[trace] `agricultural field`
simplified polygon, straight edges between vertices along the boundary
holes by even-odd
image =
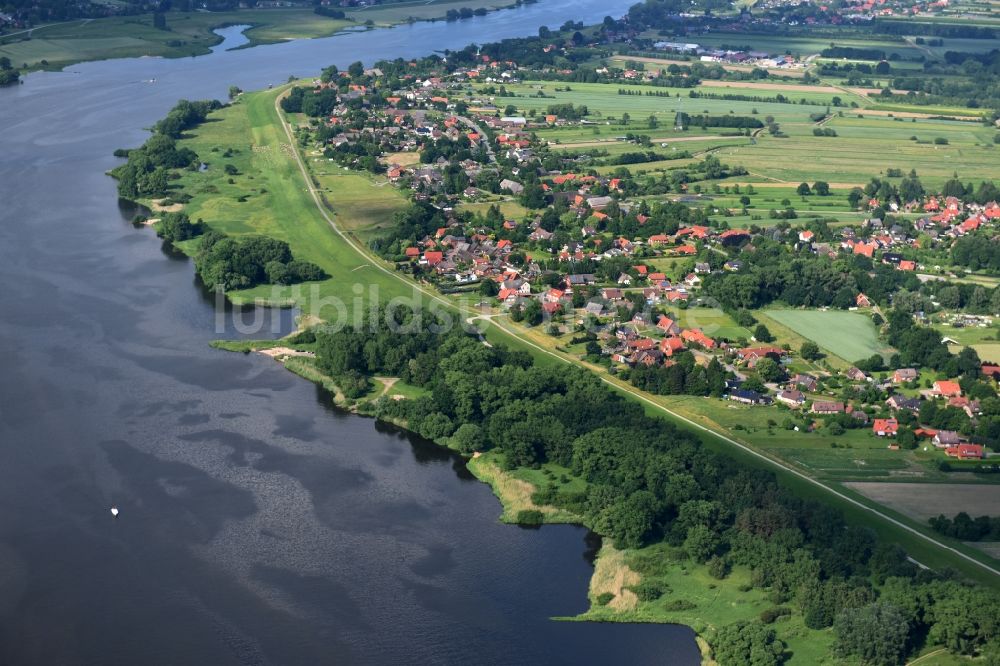
[[[784,325],[805,338],[813,341],[825,351],[846,361],[850,362],[877,354],[885,354],[889,349],[878,340],[878,331],[867,314],[831,310],[827,311],[805,310],[767,310],[766,316]]]
[[[459,205],[457,209],[480,214],[484,214],[494,205],[498,207],[506,219],[517,220],[521,220],[528,214],[528,210],[514,199],[506,200],[475,202],[464,202]]]
[[[849,482],[844,485],[921,523],[926,523],[927,519],[943,514],[950,517],[963,511],[974,517],[982,515],[1000,515],[1000,485],[939,483],[883,483]]]
[[[345,211],[353,211],[352,215],[343,219],[342,227],[365,242],[378,235],[393,222],[394,213],[408,205],[405,197],[387,181],[383,179],[376,181],[364,175],[344,170],[336,164],[319,159],[312,162],[310,169],[318,181],[322,194],[331,205]]]
[[[697,157],[712,153],[725,163],[745,167],[750,175],[731,179],[744,184],[785,186],[792,189],[801,182],[827,181],[834,190],[847,191],[885,173],[886,168],[915,169],[925,186],[937,187],[957,172],[959,176],[975,180],[1000,178],[1000,160],[993,139],[996,131],[977,122],[929,117],[950,110],[915,106],[919,112],[864,107],[878,104],[878,100],[831,86],[738,82],[710,82],[697,89],[706,92],[772,97],[779,93],[791,98],[808,97],[810,104],[741,101],[688,97],[689,90],[636,85],[627,87],[638,95],[618,95],[619,86],[608,84],[566,84],[530,81],[507,87],[514,97],[497,98],[497,104],[515,106],[520,113],[544,113],[550,105],[571,103],[588,107],[590,124],[539,129],[538,136],[551,142],[554,150],[602,150],[611,157],[640,148],[621,140],[627,132],[650,136],[654,150],[666,154],[684,150]],[[770,116],[780,126],[782,137],[759,131],[754,138],[727,135],[735,132],[721,128],[674,130],[674,119],[679,110],[694,116],[699,114],[752,116],[764,120]],[[860,107],[829,107],[832,115],[821,125],[836,132],[836,136],[814,136],[817,123],[809,116],[826,111],[834,97],[839,97],[843,106],[854,102]],[[684,167],[685,161],[663,160],[627,166],[633,172],[653,172]],[[832,205],[815,196],[808,203],[796,201],[796,209],[824,211]],[[656,128],[649,127],[650,115],[658,119]],[[625,112],[631,117],[627,126],[621,123]],[[598,169],[607,173],[617,167],[611,166]],[[645,92],[672,95],[660,97]],[[805,92],[790,92],[798,87]]]

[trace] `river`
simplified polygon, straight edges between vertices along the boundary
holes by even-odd
[[[328,397],[265,357],[217,352],[207,345],[216,334],[214,308],[195,282],[191,263],[165,250],[149,230],[133,228],[105,172],[118,163],[111,151],[141,144],[148,127],[180,99],[224,98],[230,84],[253,90],[334,64],[419,55],[429,51],[535,32],[539,25],[558,26],[568,19],[596,22],[627,7],[596,0],[544,0],[538,4],[457,23],[420,23],[386,30],[231,51],[244,40],[237,29],[222,30],[226,41],[209,56],[172,60],[150,58],[81,63],[58,73],[31,73],[23,85],[0,90],[0,405],[0,664],[589,664],[698,663],[692,631],[678,626],[553,622],[549,617],[583,612],[594,544],[583,528],[556,525],[532,530],[498,524],[499,505],[487,486],[471,479],[461,460],[425,442],[366,419],[333,410]],[[290,312],[264,312],[281,332],[292,326]],[[109,515],[112,502],[122,510],[117,521]]]

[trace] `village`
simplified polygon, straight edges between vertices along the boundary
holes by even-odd
[[[913,284],[951,279],[956,273],[924,263],[933,251],[969,234],[995,235],[1000,217],[1000,204],[929,194],[911,199],[858,190],[851,203],[868,214],[860,224],[729,228],[723,211],[702,215],[701,186],[681,182],[663,204],[643,196],[641,181],[623,167],[610,174],[589,168],[538,135],[538,130],[593,124],[580,107],[553,107],[550,113],[519,114],[495,89],[533,75],[514,63],[482,57],[479,66],[392,77],[399,85],[384,91],[385,72],[375,68],[353,76],[343,71],[314,88],[313,94],[340,91],[328,115],[300,125],[300,132],[316,131],[324,157],[348,168],[376,172],[414,201],[423,212],[405,226],[407,235],[380,239],[372,246],[398,266],[448,293],[474,293],[517,322],[586,343],[585,358],[624,378],[640,369],[668,369],[679,363],[710,367],[725,377],[721,390],[696,391],[741,405],[778,407],[795,414],[793,430],[833,432],[866,428],[890,449],[932,447],[957,460],[985,459],[989,449],[969,439],[980,413],[980,400],[966,396],[956,377],[937,379],[932,371],[910,368],[876,371],[804,363],[795,349],[750,335],[735,336],[717,326],[698,327],[699,312],[720,309],[720,303],[703,289],[703,282],[746,272],[756,243],[764,240],[796,255],[840,261],[869,260],[869,265],[906,273]],[[883,321],[891,299],[882,293],[879,301],[858,290],[836,306]],[[920,419],[930,401],[952,416],[953,428],[934,428]],[[997,359],[983,359],[977,372],[987,381],[1000,377]],[[636,71],[603,69],[612,81],[634,79]],[[517,216],[500,212],[513,201],[524,214]],[[990,327],[992,317],[959,313]],[[801,184],[799,192],[825,189],[823,183]],[[676,219],[681,208],[693,212],[686,221]],[[709,165],[728,176],[726,164]]]

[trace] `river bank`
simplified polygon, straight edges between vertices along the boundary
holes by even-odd
[[[37,70],[56,71],[79,63],[112,59],[144,57],[180,58],[208,55],[228,38],[219,31],[234,27],[238,27],[242,39],[225,47],[230,50],[277,44],[288,41],[328,38],[346,32],[365,31],[424,21],[443,21],[450,11],[466,7],[484,14],[521,7],[524,1],[482,0],[433,0],[429,2],[406,2],[362,9],[345,9],[343,19],[315,13],[312,9],[287,8],[271,9],[244,9],[216,12],[201,11],[189,12],[169,11],[164,13],[165,27],[157,27],[153,13],[52,23],[0,36],[0,57],[8,57],[23,76]]]

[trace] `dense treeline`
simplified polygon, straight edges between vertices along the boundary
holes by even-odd
[[[170,112],[154,126],[154,132],[175,139],[179,139],[183,131],[193,128],[204,121],[210,112],[222,108],[222,103],[216,100],[196,101],[180,100]]]
[[[187,214],[180,212],[169,212],[162,215],[156,229],[159,236],[174,243],[189,240],[203,234],[206,228],[201,219],[192,222]]]
[[[879,33],[904,36],[909,35],[918,35],[940,37],[974,39],[994,39],[998,36],[996,30],[992,27],[961,23],[925,22],[910,20],[903,21],[877,20],[873,23],[875,31]]]
[[[841,46],[832,46],[821,50],[820,55],[825,58],[847,59],[854,60],[884,60],[886,56],[884,51],[877,49],[871,49]]]
[[[132,150],[117,150],[114,155],[127,158],[127,162],[112,170],[111,174],[118,182],[118,192],[121,197],[132,199],[143,197],[161,197],[167,194],[169,178],[168,169],[192,168],[198,164],[198,155],[189,148],[178,148],[175,143],[184,130],[190,129],[203,122],[209,112],[223,107],[217,100],[191,102],[182,99],[169,113],[154,126],[152,135],[140,148]]]
[[[674,364],[668,367],[661,365],[647,367],[641,365],[631,369],[628,374],[629,381],[638,388],[652,393],[668,395],[691,395],[721,397],[726,389],[726,380],[729,374],[714,356],[707,366],[696,365],[694,356],[689,352],[682,352],[673,358]]]
[[[962,236],[956,240],[951,249],[951,259],[954,264],[966,267],[975,272],[982,271],[993,273],[1000,273],[1000,241],[983,237],[978,235]]]
[[[327,277],[323,270],[314,264],[294,259],[288,244],[282,241],[261,236],[250,236],[240,240],[210,230],[203,234],[195,261],[197,273],[208,287],[221,287],[226,290],[250,288],[259,284],[291,284],[304,281],[322,280]]]
[[[169,169],[189,168],[198,164],[199,159],[197,154],[188,148],[178,148],[174,139],[164,134],[155,133],[140,148],[128,151],[120,151],[116,154],[125,154],[128,158],[126,163],[112,170],[111,175],[116,178],[119,195],[124,198],[133,199],[140,197],[161,197],[166,195],[169,182]]]
[[[994,594],[919,570],[896,544],[878,542],[873,532],[848,525],[838,510],[793,496],[778,485],[772,474],[738,464],[703,447],[694,436],[664,421],[645,416],[640,406],[605,388],[597,377],[580,369],[535,365],[527,354],[484,345],[459,331],[435,333],[446,322],[427,312],[385,318],[371,313],[362,327],[316,332],[319,367],[359,394],[373,375],[397,376],[429,393],[424,397],[399,401],[382,399],[375,406],[378,416],[404,421],[411,430],[465,452],[497,450],[508,468],[556,463],[587,481],[586,490],[569,492],[553,484],[537,489],[535,502],[555,505],[583,516],[583,522],[621,547],[634,548],[665,541],[722,579],[734,564],[752,570],[751,585],[767,590],[773,602],[798,607],[810,628],[833,627],[839,655],[898,665],[927,638],[960,654],[975,654],[991,649],[1000,628],[1000,606]],[[733,663],[749,663],[751,645],[766,646],[771,658],[758,663],[781,663],[782,647],[774,636],[755,622],[721,629],[715,640],[717,655]]]
[[[856,256],[833,259],[808,253],[795,253],[785,244],[757,236],[754,240],[754,249],[741,255],[748,267],[746,271],[705,276],[704,290],[729,310],[756,309],[778,300],[794,307],[824,307],[829,306],[845,309],[854,306],[856,294],[863,292],[877,302],[888,302],[890,295],[901,289],[919,290],[920,284],[915,274],[897,270],[891,265],[875,264],[868,258]],[[807,226],[819,230],[817,237],[822,238],[825,231],[813,223]]]
[[[0,58],[0,86],[4,86],[13,84],[19,82],[20,72],[14,68],[9,58],[5,56]]]
[[[299,87],[293,87],[287,96],[282,99],[281,104],[283,110],[287,113],[303,113],[311,117],[319,117],[328,116],[338,104],[338,90],[334,88],[325,88],[315,92],[312,88]]]
[[[681,111],[678,115],[678,119],[685,128],[694,126],[704,128],[711,127],[742,128],[760,128],[764,127],[764,123],[760,120],[752,117],[736,116],[729,115],[715,116],[703,114],[692,116]]]
[[[965,512],[960,512],[951,519],[943,515],[929,519],[930,526],[936,531],[944,535],[963,541],[1000,541],[1000,517],[983,515],[973,519]]]

